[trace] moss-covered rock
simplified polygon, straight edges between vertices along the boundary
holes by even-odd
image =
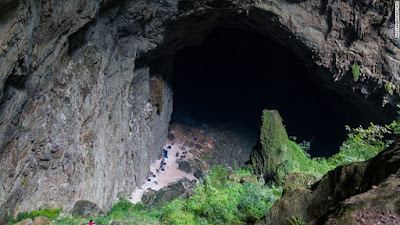
[[[282,180],[287,169],[284,165],[287,152],[289,148],[289,141],[288,136],[284,127],[282,123],[282,120],[277,110],[264,110],[262,116],[262,124],[260,136],[260,140],[261,146],[260,145],[252,152],[251,157],[252,164],[255,171],[257,175],[264,177],[265,180],[273,180],[279,182]]]
[[[241,181],[242,177],[242,175],[228,171],[227,174],[228,180],[239,183]]]
[[[251,155],[251,160],[253,168],[257,176],[262,177],[267,181],[273,180],[272,181],[279,185],[283,185],[286,175],[290,172],[301,172],[309,176],[319,178],[323,175],[318,172],[319,168],[315,169],[316,163],[305,155],[301,148],[294,142],[290,141],[287,134],[278,111],[274,110],[264,110],[262,114],[262,124],[259,144],[256,146]]]
[[[249,175],[245,175],[241,178],[240,182],[243,183],[257,183],[258,181],[257,176],[251,174]]]

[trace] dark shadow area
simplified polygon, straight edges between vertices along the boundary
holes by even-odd
[[[341,143],[346,139],[345,125],[355,126],[368,124],[374,118],[361,118],[361,113],[354,104],[349,103],[338,94],[323,86],[316,75],[311,73],[300,59],[296,58],[289,50],[263,36],[239,30],[229,30],[220,28],[213,31],[205,40],[202,45],[187,47],[178,52],[175,60],[173,73],[174,109],[172,116],[172,122],[182,122],[192,126],[197,126],[203,124],[224,123],[241,124],[241,130],[257,135],[260,125],[260,116],[263,109],[276,109],[280,112],[289,135],[297,137],[297,142],[308,141],[312,143],[310,153],[314,156],[329,156],[337,152]]]

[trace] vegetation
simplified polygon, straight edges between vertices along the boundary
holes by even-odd
[[[330,170],[338,166],[354,162],[358,162],[367,160],[373,157],[392,143],[391,136],[400,134],[400,119],[395,120],[391,124],[382,126],[371,123],[369,127],[365,128],[361,127],[353,128],[346,126],[346,130],[349,131],[348,138],[342,145],[339,152],[329,158],[311,158],[309,152],[310,144],[306,142],[298,144],[290,140],[297,140],[294,137],[288,138],[280,117],[278,112],[265,110],[263,113],[263,123],[261,133],[261,140],[263,147],[263,156],[252,155],[253,165],[253,167],[258,174],[263,174],[274,183],[278,185],[284,185],[285,188],[292,188],[302,182],[310,183],[319,179]],[[297,174],[291,178],[289,184],[284,184],[289,173]],[[265,167],[260,169],[258,165],[262,165]],[[265,164],[256,162],[263,161]]]
[[[260,137],[262,145],[262,149],[260,153],[254,152],[252,154],[252,161],[255,172],[259,175],[263,174],[264,177],[279,186],[284,184],[287,174],[292,173],[302,173],[307,175],[310,179],[315,181],[332,168],[327,164],[325,159],[311,159],[308,152],[309,147],[309,143],[302,143],[301,147],[293,141],[290,140],[282,123],[282,119],[277,111],[264,110],[262,119],[263,123],[261,129],[261,133]]]
[[[369,127],[365,129],[363,127],[353,128],[346,126],[346,130],[349,130],[348,138],[342,145],[339,152],[328,159],[329,165],[333,167],[354,162],[359,162],[367,160],[373,157],[389,145],[390,141],[385,141],[385,135],[390,134],[392,129],[391,125],[383,126],[376,125],[372,123]]]
[[[359,80],[360,72],[360,66],[356,64],[354,64],[351,66],[353,77],[354,82],[357,82]]]
[[[393,91],[392,84],[391,83],[387,81],[384,86],[386,91],[391,95],[393,95],[394,92]]]
[[[302,220],[302,217],[301,216],[297,217],[299,218],[292,216],[291,220],[290,218],[285,218],[293,225],[308,225],[308,223]]]
[[[59,215],[61,213],[61,209],[53,209],[43,208],[45,209],[35,210],[33,211],[28,213],[26,212],[20,213],[18,214],[16,219],[11,220],[10,224],[13,224],[18,223],[18,222],[29,218],[33,220],[37,217],[42,216],[46,217],[52,220],[56,219]]]
[[[141,224],[145,225],[152,224],[159,224],[158,220],[159,216],[146,209],[146,206],[140,203],[135,205],[125,199],[121,199],[120,201],[113,206],[107,215],[94,218],[89,218],[84,219],[79,217],[67,216],[61,217],[54,222],[54,224],[61,225],[71,224],[72,225],[76,225],[89,222],[90,219],[94,220],[96,224],[101,225],[109,225],[113,221],[117,224]]]
[[[241,183],[233,181],[227,179],[227,170],[221,167],[217,166],[211,169],[209,176],[206,176],[204,182],[197,187],[193,196],[186,200],[175,200],[171,203],[167,203],[161,210],[161,222],[168,224],[229,224],[236,221],[254,222],[265,216],[272,205],[281,195],[282,189],[273,187],[265,186],[263,182],[247,183]],[[242,175],[249,175],[253,172],[245,169],[233,172]]]
[[[50,216],[42,215],[54,220],[54,224],[64,225],[65,224],[78,224],[85,223],[92,219],[99,225],[109,224],[113,221],[118,224],[171,224],[175,225],[220,224],[230,224],[235,221],[254,222],[266,215],[269,209],[273,204],[282,194],[282,188],[271,186],[266,186],[263,181],[257,181],[253,183],[241,183],[237,181],[228,180],[228,171],[222,167],[216,166],[211,169],[209,175],[205,176],[203,181],[196,189],[194,195],[187,199],[177,199],[164,205],[158,209],[139,203],[135,205],[126,200],[122,199],[111,208],[107,215],[94,218],[83,218],[68,216],[61,217],[56,220],[61,210],[54,216]],[[250,167],[246,167],[232,172],[240,176],[254,176]]]

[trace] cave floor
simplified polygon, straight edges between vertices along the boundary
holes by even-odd
[[[168,158],[164,158],[155,161],[155,162],[150,165],[150,171],[148,175],[150,177],[143,177],[145,183],[140,188],[136,188],[132,194],[130,200],[133,203],[141,202],[142,195],[149,189],[157,191],[164,187],[168,186],[184,177],[188,178],[190,180],[197,180],[194,174],[197,170],[201,170],[203,172],[208,172],[210,166],[207,159],[204,155],[212,151],[213,147],[212,139],[208,138],[201,129],[193,128],[178,123],[174,123],[170,127],[169,137],[163,149],[168,150]],[[187,173],[179,169],[178,169],[180,161],[188,161],[192,168],[192,173]],[[165,160],[166,165],[163,165],[164,171],[160,171],[160,164],[163,159]],[[151,173],[157,176],[155,177],[151,177]],[[182,155],[186,155],[186,158],[181,158]],[[150,182],[145,178],[151,178]],[[188,154],[181,154],[186,151]]]

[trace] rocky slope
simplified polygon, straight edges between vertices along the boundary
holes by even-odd
[[[325,87],[333,90],[356,103],[367,113],[391,115],[392,111],[388,102],[394,102],[399,91],[399,42],[394,38],[393,1],[364,0],[355,2],[351,1],[225,0],[202,0],[194,1],[160,0],[155,1],[135,0],[114,1],[110,0],[85,1],[79,0],[49,1],[34,1],[0,0],[0,130],[0,223],[4,222],[7,214],[43,207],[61,207],[68,212],[77,200],[90,200],[104,210],[116,200],[118,194],[127,194],[142,182],[141,178],[148,169],[149,163],[159,155],[159,150],[166,138],[168,124],[171,112],[172,94],[169,82],[172,55],[181,47],[198,43],[214,26],[221,26],[244,29],[265,34],[291,49],[319,74],[315,79]],[[350,67],[355,64],[361,65],[359,78],[355,80]],[[383,101],[385,108],[380,107]]]
[[[261,220],[258,224],[290,224],[287,218],[297,217],[311,224],[377,224],[380,222],[383,224],[399,224],[400,212],[400,195],[398,192],[398,185],[400,181],[400,138],[394,144],[367,162],[357,163],[341,166],[331,171],[309,189],[303,188],[288,190],[284,193],[282,198],[277,201],[270,210],[267,216]]]

